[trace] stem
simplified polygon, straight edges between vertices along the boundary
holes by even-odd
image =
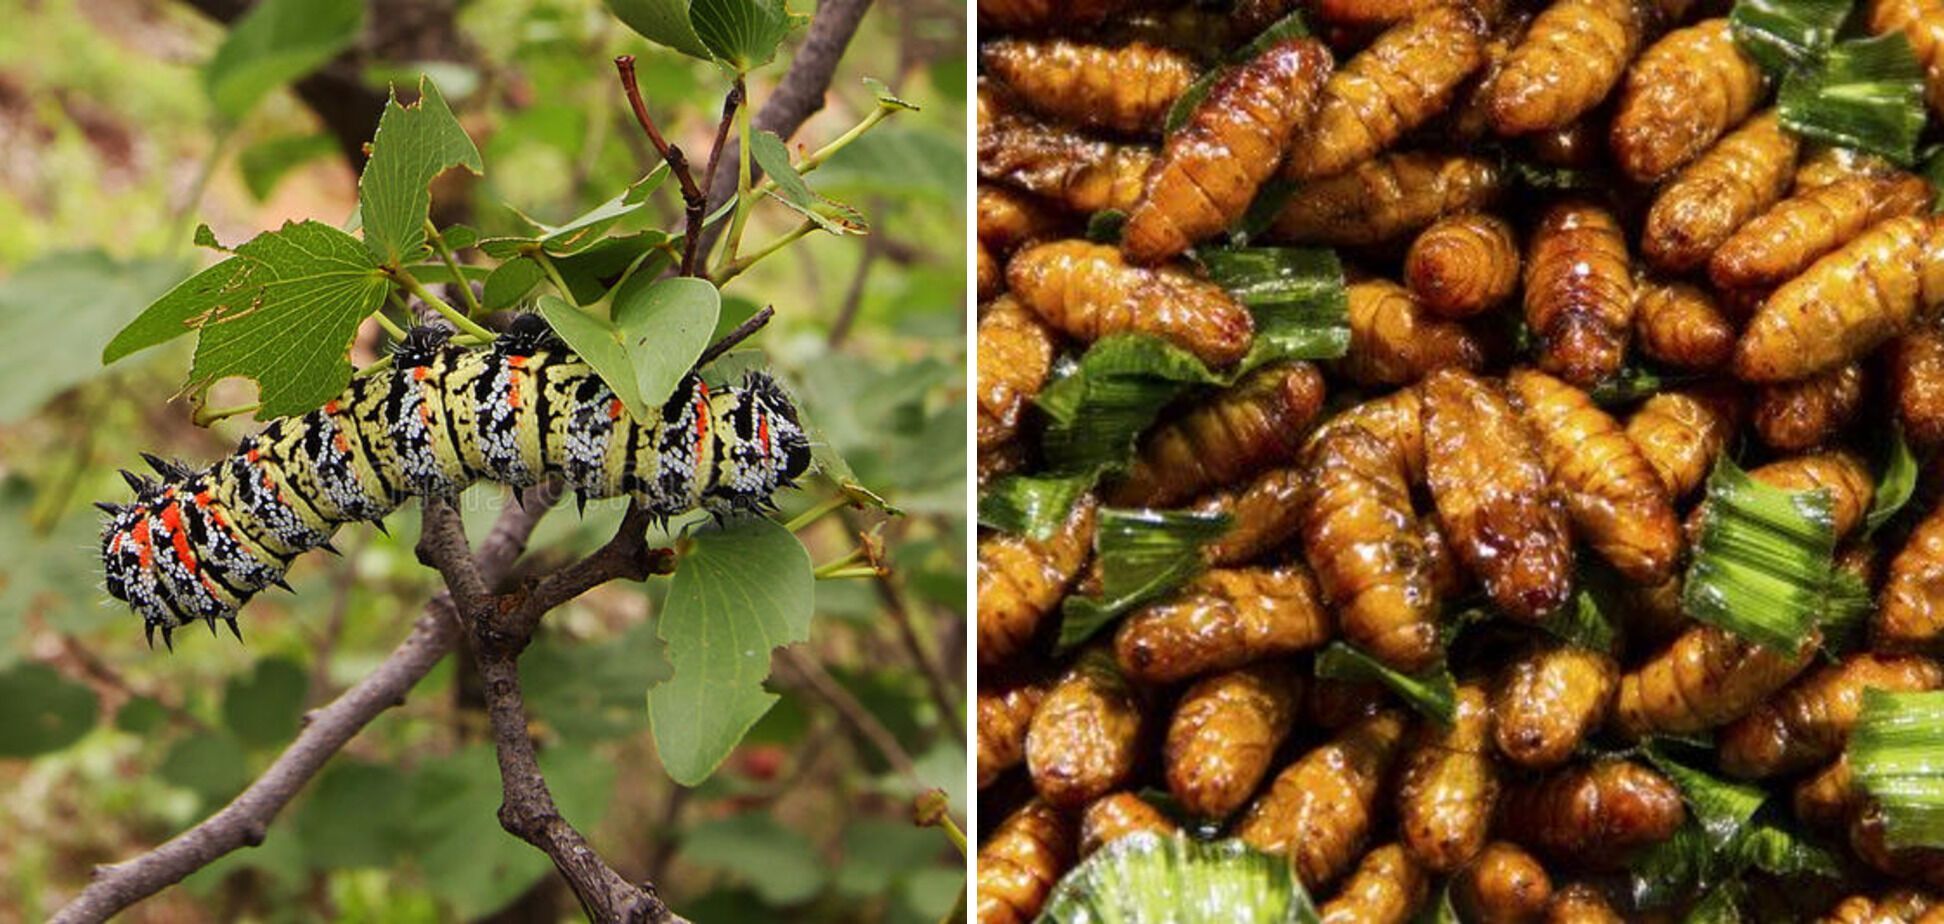
[[[822,580],[867,579],[878,577],[879,573],[875,567],[866,565],[848,567],[830,571],[825,571],[820,567],[814,574],[815,579]]]
[[[816,222],[806,219],[794,229],[746,256],[730,259],[716,268],[711,274],[713,281],[720,287],[762,260],[780,251],[819,228]],[[732,231],[731,248],[733,253],[735,241]]]
[[[402,269],[391,270],[393,277],[403,285],[412,294],[437,311],[462,332],[490,341],[495,338],[492,333],[455,309],[448,303],[431,292],[410,273]]]
[[[739,111],[737,115],[739,173],[735,209],[731,222],[725,259],[733,261],[737,253],[752,203],[751,189],[752,181],[749,114],[746,108]]]
[[[624,90],[637,121],[677,178],[681,188],[685,206],[688,238],[682,265],[682,275],[693,275],[696,249],[707,207],[707,196],[697,184],[683,152],[665,140],[648,112],[637,82],[634,56],[621,54],[615,61]]]
[[[192,414],[192,422],[197,426],[206,428],[218,421],[232,417],[255,412],[261,408],[261,402],[251,402],[251,403],[213,410],[198,410]]]
[[[765,306],[704,351],[697,360],[693,368],[701,368],[718,358],[765,326],[774,315],[773,306]]]
[[[734,85],[725,98],[723,109],[706,167],[702,187],[712,188],[729,131],[746,97],[746,87],[743,77],[739,74]],[[686,212],[686,224],[684,246],[681,261],[682,275],[695,276],[698,262],[706,262],[706,256],[699,251],[707,208],[706,197],[685,200]]]
[[[407,333],[381,311],[377,311],[371,315],[372,319],[397,341],[403,341]]]
[[[861,548],[857,548],[842,557],[818,566],[813,569],[813,575],[820,579],[830,576],[853,565],[864,557],[864,552]]]
[[[828,498],[785,523],[785,528],[793,533],[798,532],[825,516],[846,506],[850,503],[849,499],[841,493]]]
[[[967,840],[963,831],[948,814],[941,814],[937,821],[937,825],[944,830],[947,837],[956,848],[961,856],[964,856],[967,850]]]
[[[470,316],[482,313],[482,308],[476,296],[462,273],[451,249],[434,223],[428,218],[424,224],[428,237],[441,259],[453,276],[455,285],[459,290]]]
[[[551,258],[542,250],[535,250],[531,255],[543,269],[551,282],[559,292],[564,300],[576,307],[580,307],[571,290],[567,285]]]

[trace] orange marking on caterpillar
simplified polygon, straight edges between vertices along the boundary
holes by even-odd
[[[429,367],[423,366],[413,367],[412,374],[414,381],[423,381],[430,373]]]
[[[142,569],[147,570],[152,566],[153,554],[153,548],[149,536],[148,520],[146,518],[137,521],[130,534],[131,540],[138,546],[139,562]]]
[[[758,450],[766,458],[770,453],[770,430],[767,411],[758,410]]]
[[[179,507],[179,501],[172,501],[160,510],[161,519],[170,532],[171,542],[179,560],[191,573],[200,576],[199,564],[182,525],[182,520]]]
[[[623,414],[624,408],[623,403],[619,398],[611,399],[608,410],[609,414],[611,420],[619,420]]]

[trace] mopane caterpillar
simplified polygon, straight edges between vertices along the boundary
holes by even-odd
[[[158,628],[167,644],[175,627],[223,619],[240,638],[234,619],[241,605],[268,585],[287,586],[282,577],[297,554],[326,547],[339,525],[356,520],[379,521],[411,496],[450,498],[478,479],[523,488],[555,475],[586,499],[628,495],[662,518],[702,508],[718,516],[766,508],[776,490],[793,485],[811,464],[809,441],[791,400],[770,376],[754,371],[739,385],[714,390],[692,371],[649,421],[635,421],[599,376],[557,339],[539,315],[523,315],[488,350],[466,350],[450,344],[444,329],[418,327],[396,348],[391,373],[354,379],[343,395],[300,417],[276,419],[227,458],[199,471],[148,456],[162,480],[123,473],[137,496],[129,504],[99,504],[110,516],[101,538],[107,590],[142,615],[150,641]]]

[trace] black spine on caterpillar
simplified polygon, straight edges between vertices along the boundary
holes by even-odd
[[[488,350],[467,350],[448,344],[445,330],[417,327],[396,349],[390,374],[355,379],[341,396],[300,417],[275,419],[229,457],[199,471],[146,455],[161,480],[123,473],[137,497],[131,503],[98,505],[110,513],[101,538],[107,591],[142,615],[149,640],[194,621],[226,621],[234,633],[237,610],[261,588],[284,585],[283,575],[296,555],[328,545],[339,524],[380,519],[411,497],[450,497],[482,478],[521,489],[553,475],[588,499],[628,495],[662,518],[701,508],[718,516],[770,508],[775,491],[793,485],[811,464],[809,444],[788,394],[767,374],[752,371],[739,385],[712,390],[692,371],[649,421],[635,421],[595,372],[564,346],[537,314],[520,317]]]

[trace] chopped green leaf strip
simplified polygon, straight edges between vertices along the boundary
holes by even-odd
[[[1589,394],[1594,401],[1603,408],[1624,407],[1638,402],[1667,389],[1691,380],[1692,376],[1668,375],[1652,369],[1636,365],[1629,365],[1596,384]]]
[[[1921,66],[1902,31],[1873,38],[1849,40],[1835,44],[1820,65],[1797,69],[1785,79],[1777,101],[1783,126],[1806,138],[1877,153],[1907,167],[1915,165],[1917,140],[1926,122]]]
[[[1735,847],[1734,858],[1739,865],[1780,876],[1810,875],[1839,879],[1843,874],[1842,860],[1829,849],[1804,839],[1781,825],[1765,819],[1766,811],[1755,818]]]
[[[1045,387],[1035,401],[1050,421],[1043,446],[1053,469],[1062,472],[1093,470],[1125,462],[1136,436],[1154,420],[1160,409],[1195,384],[1223,384],[1230,380],[1209,370],[1197,357],[1160,338],[1137,334],[1120,334],[1098,340],[1081,358],[1073,373]]]
[[[1252,349],[1242,365],[1247,369],[1283,359],[1326,359],[1344,356],[1349,346],[1348,298],[1341,261],[1330,248],[1261,247],[1257,248],[1212,248],[1197,254],[1210,277],[1251,310],[1256,328]]]
[[[1689,818],[1670,838],[1647,846],[1634,856],[1628,865],[1629,898],[1638,909],[1664,908],[1686,899],[1713,878],[1713,871],[1722,858],[1708,847],[1707,838],[1693,818]]]
[[[1768,793],[1759,786],[1726,781],[1674,760],[1666,754],[1663,748],[1650,743],[1643,751],[1644,756],[1679,788],[1695,820],[1699,824],[1711,850],[1724,850],[1742,836],[1753,816],[1768,798]]]
[[[1129,610],[1177,589],[1204,568],[1202,547],[1228,530],[1230,519],[1226,514],[1115,509],[1100,510],[1095,537],[1096,558],[1102,569],[1102,592],[1099,597],[1071,596],[1065,601],[1058,645],[1062,651],[1073,649]]]
[[[1088,241],[1099,244],[1116,245],[1120,243],[1127,217],[1127,213],[1114,209],[1104,209],[1092,214],[1089,218],[1084,234]]]
[[[1864,535],[1869,535],[1899,512],[1909,501],[1914,494],[1917,480],[1918,465],[1907,441],[1900,430],[1893,434],[1889,458],[1875,487],[1873,504],[1866,517]]]
[[[1863,695],[1863,706],[1847,747],[1855,783],[1881,806],[1884,818],[1886,844],[1893,848],[1916,847],[1944,848],[1944,734],[1944,691],[1897,693],[1868,688]]]
[[[1066,475],[1012,475],[993,481],[981,491],[978,508],[978,522],[982,526],[1004,532],[1043,540],[1054,534],[1079,498],[1092,488],[1097,478],[1096,472],[1083,472]]]
[[[1695,545],[1684,588],[1684,606],[1689,615],[1780,651],[1796,651],[1824,614],[1833,581],[1834,532],[1828,491],[1790,492],[1757,482],[1724,456],[1709,477],[1700,539]]]
[[[1867,644],[1870,618],[1876,607],[1870,589],[1861,576],[1848,570],[1838,569],[1834,571],[1826,605],[1820,624],[1823,635],[1822,652],[1831,659],[1838,659],[1850,652],[1863,649]]]
[[[1421,713],[1446,726],[1453,724],[1456,712],[1456,683],[1447,666],[1441,662],[1416,674],[1407,674],[1383,664],[1357,648],[1339,641],[1331,643],[1316,656],[1313,669],[1317,677],[1356,682],[1378,682],[1389,688]]]
[[[1741,50],[1760,65],[1772,78],[1781,78],[1796,66],[1813,66],[1835,41],[1836,33],[1852,7],[1850,0],[1737,0],[1729,14],[1732,33]]]
[[[1684,924],[1739,924],[1745,919],[1740,907],[1746,890],[1739,880],[1730,880],[1713,889],[1708,890],[1688,912],[1683,920]]]
[[[1621,611],[1613,572],[1589,562],[1581,570],[1582,578],[1568,606],[1563,607],[1539,625],[1542,629],[1569,644],[1597,651],[1613,652],[1616,636],[1613,618],[1607,614]]]
[[[1207,97],[1215,85],[1230,68],[1218,66],[1209,68],[1187,87],[1176,99],[1167,112],[1163,125],[1164,134],[1171,135],[1184,126],[1193,112]]]
[[[1101,848],[1059,881],[1035,924],[1139,924],[1162,921],[1178,924],[1318,924],[1319,914],[1286,859],[1258,851],[1235,839],[1202,843],[1185,835],[1141,833],[1116,840]]]

